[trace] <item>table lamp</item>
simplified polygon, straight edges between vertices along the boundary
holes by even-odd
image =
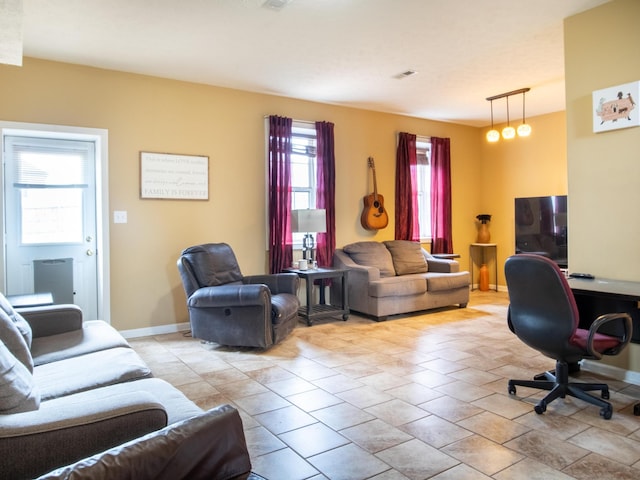
[[[292,232],[301,233],[305,233],[303,240],[303,258],[313,263],[314,257],[315,240],[313,234],[326,232],[326,209],[302,209],[300,210],[292,210],[291,221],[291,226]]]

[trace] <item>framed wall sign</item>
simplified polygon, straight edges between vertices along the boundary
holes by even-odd
[[[640,81],[629,83],[600,90],[594,91],[592,95],[593,107],[593,130],[595,133],[636,126],[640,126],[640,115],[636,103],[640,98]]]
[[[170,199],[193,200],[208,200],[209,156],[200,156],[146,152],[140,152],[140,198],[145,199]]]

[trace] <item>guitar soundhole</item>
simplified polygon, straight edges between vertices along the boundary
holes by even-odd
[[[380,210],[380,203],[378,201],[374,201],[373,205],[375,208]]]

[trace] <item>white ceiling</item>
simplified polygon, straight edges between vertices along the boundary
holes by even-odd
[[[485,97],[525,87],[532,87],[526,98],[527,117],[564,110],[563,19],[609,0],[292,0],[279,11],[263,7],[264,0],[24,0],[24,56],[41,58],[233,88],[276,95],[484,127],[490,122],[490,106]],[[495,123],[506,120],[505,100],[494,101]],[[521,118],[522,97],[510,97],[511,118]],[[419,73],[398,79],[400,73],[411,69]]]

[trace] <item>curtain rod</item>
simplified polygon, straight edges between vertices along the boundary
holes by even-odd
[[[292,117],[292,121],[298,123],[308,124],[311,125],[315,125],[316,122],[314,121],[304,120],[300,120],[293,118]],[[273,115],[264,115],[263,119],[268,119],[268,118]]]

